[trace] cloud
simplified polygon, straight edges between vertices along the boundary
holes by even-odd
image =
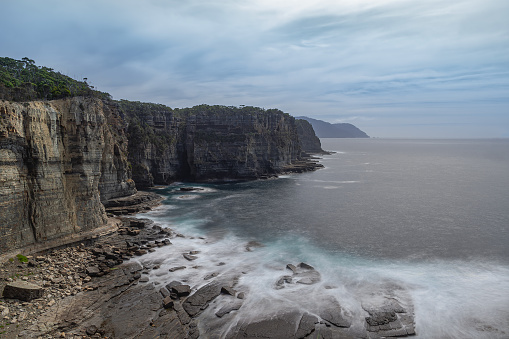
[[[42,64],[79,77],[88,77],[90,82],[101,90],[110,92],[115,98],[161,102],[175,108],[203,103],[233,105],[245,104],[279,108],[296,115],[321,116],[336,121],[357,117],[369,117],[355,120],[359,126],[382,131],[375,123],[398,125],[399,121],[416,120],[425,133],[433,133],[419,122],[424,119],[473,119],[469,112],[476,110],[478,115],[498,119],[504,124],[503,113],[509,111],[509,27],[505,13],[509,13],[509,2],[494,0],[430,0],[421,2],[401,0],[341,0],[293,1],[246,0],[241,2],[232,0],[146,1],[125,0],[73,2],[60,0],[21,0],[4,4],[0,30],[10,33],[15,26],[17,34],[1,34],[0,41],[4,55],[17,58],[28,56]]]

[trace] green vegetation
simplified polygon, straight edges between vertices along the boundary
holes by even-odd
[[[49,100],[77,96],[92,96],[107,99],[111,98],[109,94],[95,90],[86,82],[86,78],[82,81],[77,81],[50,68],[42,66],[37,66],[34,61],[26,57],[21,60],[17,60],[6,57],[0,57],[0,99],[19,101],[28,101],[38,99],[45,99]]]
[[[20,262],[27,263],[29,261],[27,257],[21,254],[20,254],[16,255],[16,256]]]
[[[192,115],[201,115],[205,114],[209,116],[226,117],[230,116],[249,115],[256,115],[262,113],[271,114],[278,113],[282,114],[289,115],[288,113],[284,113],[277,109],[266,109],[258,107],[241,105],[240,107],[233,106],[215,105],[209,105],[203,104],[188,108],[184,108],[180,109],[176,108],[174,111],[187,116]]]
[[[176,135],[165,126],[165,121],[178,116],[170,107],[160,104],[148,103],[144,103],[137,101],[118,100],[120,109],[124,112],[126,119],[129,123],[127,132],[129,143],[128,150],[130,154],[136,154],[143,149],[145,144],[150,143],[154,145],[158,151],[165,151],[176,142]],[[133,167],[133,173],[137,170]],[[159,116],[161,121],[156,120]],[[144,169],[137,169],[142,171]]]

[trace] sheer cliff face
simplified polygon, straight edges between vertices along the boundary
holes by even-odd
[[[287,165],[289,165],[300,157],[300,148],[294,119],[288,115],[276,110],[244,114],[233,114],[227,117],[208,114],[200,114],[189,116],[187,120],[187,135],[185,143],[190,177],[196,180],[221,179],[251,179],[273,175],[282,172]]]
[[[297,129],[302,150],[308,153],[318,153],[323,152],[321,145],[320,139],[316,135],[314,130],[312,126],[308,121],[301,119],[296,119]]]
[[[126,155],[127,141],[123,131],[124,125],[116,109],[96,99],[74,98],[60,101],[20,103],[0,102],[0,205],[2,209],[0,216],[0,247],[2,252],[29,244],[95,228],[104,224],[106,217],[101,199],[126,195],[135,192],[134,183],[130,180]]]
[[[220,106],[208,106],[204,105],[182,110],[161,109],[150,104],[123,102],[121,106],[129,122],[129,158],[133,167],[133,179],[139,187],[169,183],[176,180],[189,180],[200,181],[230,179],[253,179],[270,176],[283,171],[286,166],[299,159],[301,151],[294,118],[278,110],[266,110],[250,107],[240,108]]]

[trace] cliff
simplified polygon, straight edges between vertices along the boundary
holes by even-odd
[[[367,134],[353,125],[348,123],[340,123],[332,124],[324,121],[302,116],[297,119],[302,119],[308,121],[312,125],[314,130],[319,138],[370,138]]]
[[[0,231],[0,253],[47,240],[61,241],[66,236],[93,230],[103,225],[107,220],[104,205],[108,200],[133,194],[136,190],[133,178],[139,187],[167,184],[177,180],[203,181],[214,180],[245,180],[271,177],[283,172],[301,172],[320,168],[319,164],[306,158],[302,151],[312,152],[321,150],[319,142],[309,124],[295,121],[293,117],[276,109],[267,110],[255,107],[211,106],[203,105],[182,109],[172,109],[163,105],[124,101],[114,102],[108,94],[95,90],[84,81],[76,81],[52,69],[37,65],[29,58],[22,59],[0,58]]]
[[[243,180],[269,177],[285,171],[295,162],[301,160],[301,148],[295,118],[276,109],[266,110],[255,107],[210,106],[202,105],[184,109],[174,109],[161,105],[124,101],[119,104],[128,119],[129,159],[133,167],[133,178],[138,187],[149,186],[156,184],[166,184],[176,180],[206,181],[211,180]]]
[[[320,140],[316,135],[314,130],[312,126],[308,121],[301,119],[296,119],[297,131],[299,138],[301,148],[304,152],[311,153],[321,153],[325,151],[321,148],[321,144]]]
[[[127,141],[124,131],[124,123],[116,107],[94,98],[74,97],[76,98],[51,101],[37,101],[24,103],[0,102],[0,204],[2,212],[0,216],[0,253],[23,246],[83,231],[87,231],[103,225],[106,221],[106,214],[101,200],[127,195],[135,192],[134,184],[131,180],[127,160]]]

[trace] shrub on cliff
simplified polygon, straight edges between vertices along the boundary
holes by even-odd
[[[39,99],[46,99],[50,100],[76,96],[93,96],[105,99],[110,98],[110,94],[94,90],[92,86],[88,85],[86,81],[77,81],[50,68],[42,66],[36,66],[34,60],[25,57],[21,61],[6,57],[0,57],[0,99],[16,101],[27,101]]]

